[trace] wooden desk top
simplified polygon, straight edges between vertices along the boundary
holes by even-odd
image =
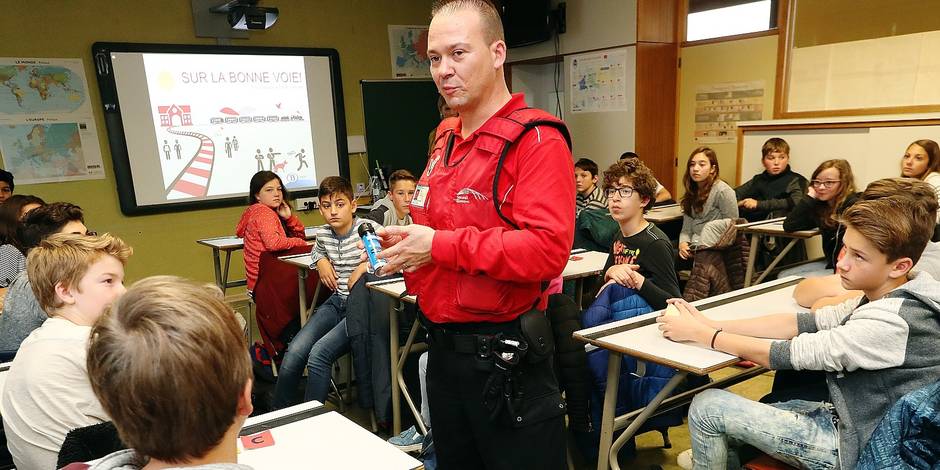
[[[211,247],[211,248],[223,251],[231,251],[243,249],[244,245],[244,239],[234,236],[223,236],[221,237],[216,237],[196,240],[196,243]],[[305,237],[308,241],[314,239],[315,226],[305,227]]]
[[[669,204],[671,205],[666,205],[655,207],[649,210],[644,216],[647,221],[657,224],[681,219],[683,215],[681,207],[677,204]]]
[[[818,228],[807,230],[788,232],[783,229],[783,222],[785,218],[784,217],[735,225],[741,233],[753,233],[793,238],[799,238],[804,239],[814,237],[820,233]]]
[[[701,375],[729,366],[739,361],[737,357],[696,344],[674,342],[663,337],[655,321],[661,310],[632,318],[574,332],[574,337],[604,349],[616,351],[632,357]],[[793,300],[792,293],[800,277],[788,277],[701,300],[693,303],[708,317],[721,320],[750,318],[775,313],[806,311]]]

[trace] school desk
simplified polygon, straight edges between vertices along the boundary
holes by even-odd
[[[265,414],[248,418],[242,428],[238,442],[238,463],[250,466],[257,470],[296,468],[367,469],[412,470],[424,468],[422,463],[336,412],[330,410],[319,402],[313,401]]]
[[[745,287],[755,284],[759,284],[779,263],[794,246],[801,240],[812,238],[820,233],[818,228],[789,232],[783,229],[784,217],[735,225],[738,231],[751,236],[749,253],[744,283]],[[787,244],[760,275],[752,283],[755,267],[757,250],[761,236],[769,236],[790,239]]]
[[[210,247],[212,251],[215,282],[224,294],[227,288],[242,286],[246,285],[247,281],[245,279],[229,281],[228,277],[232,252],[244,249],[244,243],[243,239],[235,236],[225,236],[195,240],[199,244]],[[314,237],[314,229],[317,227],[305,227],[305,238],[311,241]],[[225,258],[224,269],[221,263],[220,255],[221,251],[225,253]]]
[[[680,408],[689,403],[696,393],[709,388],[725,388],[763,373],[767,370],[758,366],[749,368],[725,378],[670,397],[671,392],[690,374],[704,375],[735,364],[740,358],[696,344],[675,342],[663,337],[655,320],[661,312],[657,311],[631,318],[577,331],[574,337],[610,352],[602,421],[597,470],[620,469],[616,458],[619,450],[651,416]],[[774,313],[804,311],[792,298],[793,289],[801,278],[793,276],[764,284],[741,289],[717,296],[693,302],[707,317],[720,320],[749,318]],[[676,368],[676,374],[644,408],[616,417],[615,408],[623,355],[637,358],[637,375],[642,375],[645,368],[644,361]],[[626,428],[617,440],[613,442],[613,431]]]

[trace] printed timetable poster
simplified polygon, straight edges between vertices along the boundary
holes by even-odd
[[[105,178],[96,126],[88,94],[88,89],[82,59],[14,58],[0,58],[0,147],[5,169],[13,173],[18,184],[30,184],[95,179]]]
[[[577,55],[572,57],[570,61],[569,93],[570,97],[570,112],[575,113],[604,112],[613,111],[627,111],[627,55],[626,48]]]
[[[700,85],[696,91],[695,125],[694,142],[698,144],[706,144],[735,142],[737,137],[737,122],[763,120],[763,102],[765,90],[765,83],[762,79],[758,81],[720,83],[714,84]]]

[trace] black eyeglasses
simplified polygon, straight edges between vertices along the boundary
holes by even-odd
[[[836,186],[841,181],[837,180],[825,180],[827,181],[819,180],[812,180],[811,183],[815,188],[822,188],[827,189]]]
[[[630,198],[633,194],[635,190],[633,187],[625,186],[617,189],[616,187],[607,188],[606,192],[606,196],[609,198],[614,196],[614,194],[619,194],[619,197],[622,199]]]

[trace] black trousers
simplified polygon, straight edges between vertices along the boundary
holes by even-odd
[[[519,384],[524,393],[522,410],[512,417],[505,413],[498,420],[490,420],[489,411],[483,404],[483,388],[491,372],[479,370],[478,358],[472,354],[458,353],[431,340],[427,377],[428,398],[437,459],[441,470],[519,469],[562,470],[566,469],[566,442],[564,428],[565,405],[561,397],[551,357],[533,365],[524,360],[517,367]],[[493,334],[492,330],[478,333]]]

